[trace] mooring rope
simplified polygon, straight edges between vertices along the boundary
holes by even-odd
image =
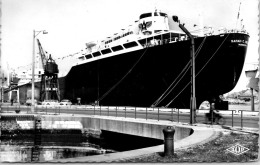
[[[151,107],[156,106],[167,97],[178,84],[186,74],[188,70],[190,67],[191,61],[189,60],[184,68],[177,77],[170,85],[165,91],[152,105],[153,106]],[[199,47],[196,51],[195,54],[195,58],[196,58],[205,42],[205,41],[207,37],[205,37]],[[177,80],[180,76],[181,76],[180,80],[173,86],[175,87],[172,87],[173,85]],[[186,72],[183,74],[181,73]],[[170,88],[170,92],[169,90]]]
[[[99,102],[103,99],[114,89],[129,75],[134,68],[139,62],[145,54],[149,47],[148,45],[147,47],[143,53],[136,62],[126,74],[113,86],[104,94],[102,94],[104,95],[97,100]]]
[[[207,65],[212,59],[216,54],[220,48],[224,43],[230,34],[231,33],[229,33],[217,49],[209,59],[199,71],[195,76],[195,79]],[[166,108],[180,95],[184,90],[185,88],[186,90],[187,86],[192,82],[189,81],[186,85],[173,99],[165,106]]]

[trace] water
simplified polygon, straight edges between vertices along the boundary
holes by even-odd
[[[34,134],[33,130],[11,130],[2,130],[0,152],[0,162],[43,162],[58,159],[74,158],[78,157],[96,155],[118,152],[153,146],[163,144],[162,140],[141,137],[111,132],[107,131],[102,131],[101,135],[93,135],[91,136],[81,133],[81,130],[42,130],[40,135]]]
[[[57,159],[61,159],[79,157],[85,156],[96,155],[107,153],[112,153],[117,151],[103,148],[99,145],[91,142],[90,138],[84,137],[84,135],[80,133],[64,134],[51,134],[53,133],[45,134],[47,133],[41,135],[41,139],[40,143],[35,141],[35,135],[26,133],[22,133],[15,131],[9,133],[2,130],[1,142],[1,146],[0,161],[3,162],[27,162],[38,161],[42,162]]]
[[[89,147],[82,147],[62,146],[53,146],[55,147],[49,146],[43,146],[45,147],[40,147],[39,151],[39,155],[35,156],[38,158],[35,161],[41,161],[39,162],[50,161],[56,159],[60,159],[78,157],[85,156],[102,154],[102,150],[99,150],[95,148]],[[14,145],[1,145],[1,152],[0,161],[3,162],[30,162],[34,161],[32,156],[32,154],[35,150],[36,149],[32,146],[23,147]]]

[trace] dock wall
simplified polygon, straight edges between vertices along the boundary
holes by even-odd
[[[42,129],[78,129],[82,130],[87,129],[99,130],[103,130],[120,133],[132,135],[152,138],[159,139],[164,139],[162,130],[168,126],[160,123],[161,122],[148,122],[145,120],[131,120],[116,118],[106,117],[100,118],[102,117],[84,116],[52,116],[42,115],[41,117],[42,125]],[[175,129],[174,140],[179,140],[184,138],[190,135],[194,131],[190,128],[172,125]],[[17,118],[16,122],[20,125],[21,129],[34,129],[34,120],[24,120]]]

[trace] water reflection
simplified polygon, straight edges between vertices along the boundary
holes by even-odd
[[[102,130],[97,131],[97,130],[92,131],[88,130],[87,132],[80,130],[69,130],[67,129],[63,130],[59,129],[59,130],[54,129],[50,130],[42,129],[41,126],[41,120],[38,118],[35,119],[35,129],[21,129],[18,124],[16,120],[9,120],[3,121],[1,117],[1,133],[0,158],[0,162],[43,162],[50,161],[56,159],[62,159],[71,158],[94,155],[117,152],[130,150],[153,146],[162,144],[163,140],[142,137],[138,136],[129,135],[118,133]]]
[[[43,146],[45,147],[40,147],[38,148],[39,154],[38,161],[42,162],[45,161],[50,161],[56,159],[61,159],[78,157],[85,156],[96,155],[101,154],[106,152],[106,150],[89,147],[83,147],[63,146]],[[0,160],[2,162],[29,162],[34,161],[33,156],[33,151],[35,148],[31,146],[26,147],[7,145],[1,145],[1,149]]]
[[[74,158],[77,157],[95,155],[116,152],[116,151],[109,149],[102,148],[98,143],[93,143],[90,137],[86,137],[80,133],[76,134],[74,131],[74,134],[43,134],[39,137],[37,137],[37,134],[14,134],[10,135],[6,134],[2,134],[1,138],[0,155],[0,162],[43,162],[50,161],[56,159]],[[98,142],[101,140],[95,139],[94,142]]]

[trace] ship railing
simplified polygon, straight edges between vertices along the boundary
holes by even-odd
[[[249,33],[244,29],[219,29],[217,33],[217,35],[226,34],[232,33],[236,33],[247,34],[248,36]]]
[[[189,123],[190,119],[190,109],[167,108],[163,107],[142,107],[120,106],[109,106],[87,105],[77,105],[61,106],[55,105],[51,106],[35,105],[35,113],[41,115],[65,115],[63,114],[72,115],[76,114],[81,115],[88,115],[112,117],[125,118],[139,119],[152,120],[173,122],[182,123]],[[236,109],[238,110],[218,110],[219,113],[225,118],[226,122],[225,126],[236,127],[234,128],[254,127],[258,127],[259,118],[257,116],[259,115],[259,111],[254,111],[242,110]],[[32,114],[30,106],[16,104],[12,106],[8,103],[1,104],[1,113],[14,114]],[[209,113],[209,109],[197,109],[196,112],[196,124],[205,124],[205,113]]]
[[[130,39],[132,40],[127,40],[126,44],[127,43],[134,42],[135,42],[139,45],[136,46],[141,46],[138,48],[144,48],[151,47],[168,44],[171,43],[176,42],[189,40],[188,36],[182,33],[183,32],[171,31],[160,31],[162,32],[155,33],[151,35],[147,36],[137,36]],[[105,45],[107,46],[99,47],[101,46],[97,47],[96,45],[96,49],[92,49],[90,53],[90,51],[78,57],[79,62],[84,61],[88,58],[84,57],[88,54],[90,54],[92,59],[94,57],[93,54],[94,53],[101,50],[101,48],[103,48],[102,50],[110,47],[109,45]],[[126,43],[123,43],[121,44],[116,44],[112,46],[119,46],[119,45],[123,47],[124,48],[120,51],[125,50],[130,48],[125,48],[122,46]],[[111,53],[115,52],[113,51],[109,52]],[[108,55],[107,53],[106,55]]]
[[[188,36],[183,34],[179,34],[173,33],[169,31],[170,32],[165,32],[146,37],[140,38],[136,41],[138,42],[144,47],[150,47],[162,45],[168,44],[176,42],[184,41],[189,40]],[[196,37],[198,36],[193,36]]]

